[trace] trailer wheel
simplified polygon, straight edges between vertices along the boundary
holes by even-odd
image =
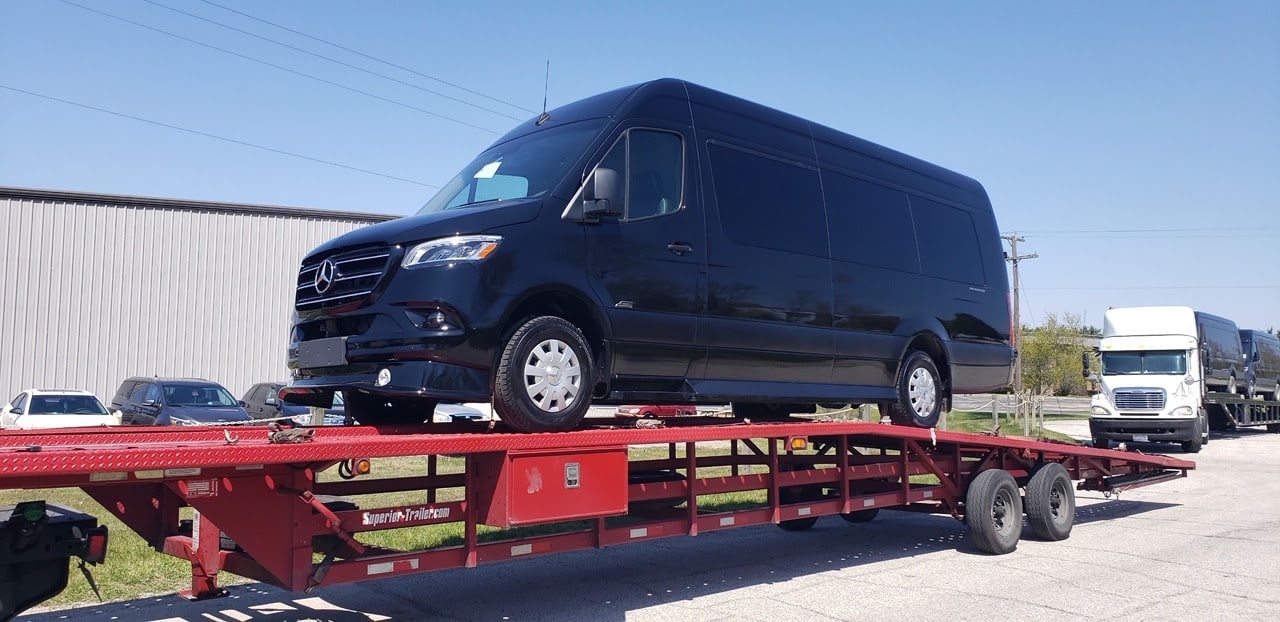
[[[888,415],[893,423],[923,428],[931,428],[936,426],[940,416],[943,398],[943,384],[936,366],[927,353],[917,350],[909,353],[901,364],[897,384],[897,399],[887,405]]]
[[[820,497],[820,493],[816,494],[808,489],[782,488],[779,492],[779,504],[799,503]],[[808,517],[779,521],[778,527],[787,531],[804,531],[814,527],[819,517],[815,516]]]
[[[879,508],[872,508],[840,514],[841,518],[850,523],[862,523],[869,522],[875,519],[879,512]]]
[[[364,425],[405,424],[419,424],[432,419],[437,402],[431,399],[392,397],[362,393],[354,391],[344,391],[345,415]]]
[[[983,552],[1000,555],[1015,551],[1020,535],[1023,519],[1021,498],[1016,481],[1008,472],[1000,469],[991,469],[980,472],[968,487],[965,503],[965,518],[973,541],[977,548]]]
[[[1069,537],[1073,524],[1076,506],[1071,480],[1066,468],[1055,462],[1050,462],[1037,469],[1026,486],[1025,509],[1028,523],[1038,538],[1049,541],[1063,540]]]
[[[539,316],[526,321],[508,339],[494,377],[494,396],[497,413],[504,422],[523,432],[545,432],[570,430],[577,426],[585,416],[590,403],[590,391],[594,383],[592,354],[582,332],[570,322],[556,316]]]

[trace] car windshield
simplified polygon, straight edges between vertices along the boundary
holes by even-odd
[[[479,155],[416,213],[421,215],[496,201],[540,196],[549,191],[564,178],[570,166],[577,160],[590,142],[606,124],[606,118],[572,123],[531,133],[491,147]]]
[[[236,406],[237,402],[226,389],[217,385],[170,385],[164,387],[165,404],[173,406],[231,407]]]
[[[109,413],[100,401],[94,396],[66,395],[37,395],[32,397],[29,414],[98,414],[105,415]]]
[[[1102,370],[1104,375],[1180,375],[1186,373],[1186,363],[1187,357],[1185,351],[1119,351],[1101,353]]]

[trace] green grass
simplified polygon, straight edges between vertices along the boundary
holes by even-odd
[[[992,418],[989,412],[954,411],[947,414],[946,421],[946,429],[953,432],[972,433],[990,433],[992,429]],[[1022,437],[1023,422],[1013,422],[1009,417],[1002,415],[1000,419],[1000,436],[1015,437]],[[1032,434],[1026,438],[1051,440],[1074,444],[1082,444],[1069,436],[1047,429],[1038,434],[1033,427]],[[1051,415],[1045,415],[1045,421],[1088,420],[1088,415]]]

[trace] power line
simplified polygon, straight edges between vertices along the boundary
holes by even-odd
[[[142,0],[146,3],[252,37],[359,71],[468,106],[518,121],[524,121],[525,118],[512,115],[476,104],[390,76],[292,45],[220,22],[152,0]]]
[[[262,150],[278,154],[345,169],[431,188],[439,189],[439,186],[432,184],[317,158],[214,134],[157,121],[68,100],[49,95],[0,84],[0,88],[19,93],[136,121],[230,143]]]
[[[1039,235],[1048,234],[1099,234],[1130,233],[1177,233],[1214,231],[1229,232],[1270,231],[1280,231],[1280,226],[1271,226],[1269,227],[1249,227],[1248,231],[1243,231],[1238,227],[1206,227],[1184,228],[1150,228],[1128,229],[1083,229],[1071,230],[1067,229],[1057,230],[1020,230],[1013,233],[1022,235],[1035,234]]]
[[[333,47],[386,65],[460,90],[495,102],[504,104],[528,113],[536,113],[536,111],[505,100],[500,99],[418,71],[413,69],[333,42],[295,29],[287,27],[230,7],[208,0],[200,0],[205,3],[242,16]]]
[[[59,0],[63,3],[110,18],[217,51],[339,88],[410,109],[438,118],[496,135],[500,132],[434,112],[409,104],[385,97],[286,67],[173,33],[103,11],[79,4],[70,0]]]

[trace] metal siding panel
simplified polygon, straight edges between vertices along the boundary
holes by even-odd
[[[0,277],[5,302],[0,320],[0,341],[9,353],[0,363],[0,399],[7,400],[25,387],[57,385],[90,390],[109,402],[120,380],[131,375],[174,375],[203,377],[220,382],[239,397],[253,382],[285,379],[284,350],[293,297],[293,283],[303,255],[322,242],[369,223],[348,219],[332,219],[276,213],[224,212],[207,209],[173,209],[94,201],[69,202],[0,197],[4,265]]]

